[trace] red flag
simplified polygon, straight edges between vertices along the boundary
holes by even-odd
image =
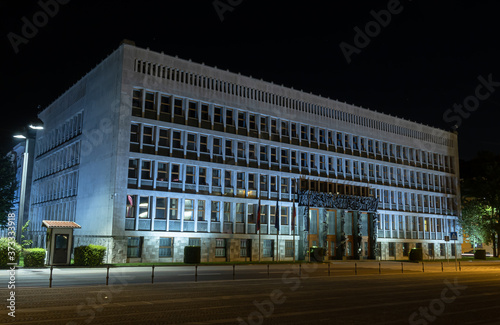
[[[127,200],[130,206],[127,206],[127,217],[131,217],[130,213],[131,213],[133,206],[134,208],[133,200],[132,196],[128,195],[127,196]]]
[[[260,231],[260,227],[261,213],[261,200],[259,199],[257,215],[257,223],[256,227],[257,231]]]

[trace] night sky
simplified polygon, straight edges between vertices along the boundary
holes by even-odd
[[[15,144],[11,136],[24,127],[42,109],[47,106],[115,49],[123,39],[134,40],[137,46],[199,62],[324,96],[447,130],[458,124],[460,159],[472,159],[479,150],[490,150],[500,155],[500,142],[498,121],[500,105],[499,1],[269,1],[242,0],[172,1],[102,1],[60,0],[57,10],[53,5],[47,7],[51,15],[43,14],[39,1],[0,1],[1,25],[1,81],[3,120],[1,131],[1,150],[6,150]],[[24,27],[25,22],[38,24],[37,31]],[[348,63],[340,44],[350,52]],[[470,110],[462,108],[454,112],[456,106],[465,104]],[[359,29],[371,35],[360,36]],[[376,24],[376,15],[383,22]],[[53,4],[55,0],[42,0]]]

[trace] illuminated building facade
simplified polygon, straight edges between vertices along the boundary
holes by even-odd
[[[459,253],[459,249],[445,244],[444,236],[456,229],[459,206],[457,135],[453,133],[204,65],[147,50],[126,42],[38,115],[46,129],[38,132],[30,219],[36,227],[31,234],[43,242],[42,220],[64,220],[77,222],[83,228],[75,230],[75,246],[92,243],[107,246],[107,262],[143,261],[152,262],[182,261],[185,245],[201,246],[202,261],[281,260],[307,259],[309,247],[322,247],[328,259],[359,258],[402,259],[412,247],[421,246],[429,256],[444,256],[447,250]],[[261,215],[260,237],[257,230],[257,213],[260,204]],[[292,230],[294,203],[296,214],[295,235]],[[279,236],[275,223],[279,222]]]

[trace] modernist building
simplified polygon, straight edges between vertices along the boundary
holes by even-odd
[[[412,247],[421,246],[429,256],[444,256],[448,249],[452,255],[460,252],[459,248],[445,243],[445,236],[456,229],[459,206],[457,135],[453,133],[215,68],[140,48],[125,43],[38,115],[44,123],[44,130],[38,132],[31,204],[32,234],[40,244],[46,239],[41,220],[73,221],[82,226],[75,231],[75,246],[92,243],[107,246],[107,262],[144,261],[182,261],[185,245],[202,246],[202,261],[239,260],[287,260],[308,258],[309,247],[324,247],[329,258],[364,258],[399,259],[404,257]],[[256,225],[260,201],[260,236]]]

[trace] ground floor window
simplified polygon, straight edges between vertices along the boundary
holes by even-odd
[[[128,237],[127,254],[127,258],[140,258],[141,256],[142,247],[143,237]]]
[[[441,243],[440,246],[440,256],[445,256],[446,254],[446,248],[444,243]]]
[[[368,256],[368,242],[364,242],[364,246],[363,251],[364,249],[364,255],[367,256]]]
[[[335,256],[336,246],[334,241],[331,241],[330,244],[330,254],[331,256]]]
[[[264,240],[263,243],[263,257],[273,257],[274,255],[274,240]]]
[[[429,243],[428,246],[428,253],[429,257],[434,257],[434,243]]]
[[[396,253],[395,244],[394,242],[390,242],[389,245],[389,256],[394,257],[395,257]]]
[[[199,238],[189,238],[188,243],[189,246],[200,246],[201,248],[201,239]]]
[[[409,252],[410,246],[409,248],[409,243],[403,243],[403,256],[409,256]]]
[[[285,257],[292,257],[294,256],[293,245],[293,240],[286,240],[285,243]]]
[[[241,239],[240,242],[240,257],[251,257],[251,240],[249,239]]]
[[[168,238],[162,237],[161,239],[160,237],[159,248],[159,257],[172,257],[173,255],[173,238]]]
[[[455,244],[451,244],[451,256],[455,256],[456,252],[456,246]]]
[[[218,238],[217,240],[216,238],[215,256],[216,257],[226,257],[226,241],[227,240]]]

